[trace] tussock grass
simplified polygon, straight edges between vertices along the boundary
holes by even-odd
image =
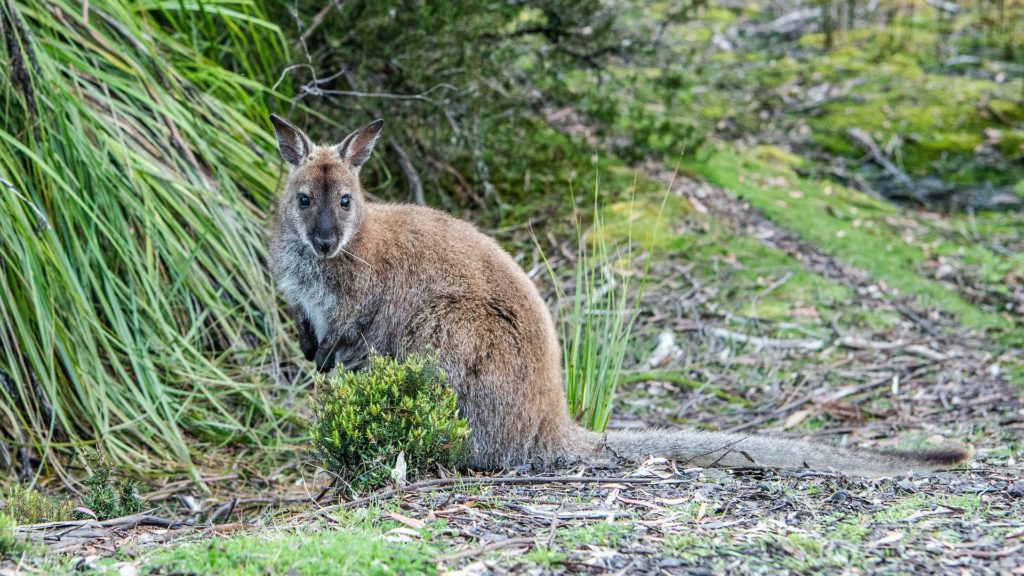
[[[244,0],[193,2],[94,0],[90,2],[25,0],[0,4],[0,32],[4,37],[0,78],[0,331],[0,450],[27,460],[30,452],[55,465],[54,453],[96,443],[116,462],[147,468],[190,465],[189,435],[216,443],[242,439],[257,442],[275,428],[265,371],[278,324],[274,294],[263,265],[265,211],[277,180],[278,163],[265,122],[269,92],[263,87],[288,60],[282,34],[255,3]]]
[[[565,294],[554,266],[540,250],[545,265],[555,287],[558,300],[555,313],[561,343],[565,385],[570,414],[582,425],[592,430],[603,431],[608,424],[623,364],[630,349],[634,323],[639,311],[653,248],[657,239],[652,231],[646,256],[642,258],[642,268],[637,275],[632,267],[636,255],[631,219],[622,245],[610,243],[606,230],[604,207],[599,204],[599,182],[595,182],[591,226],[586,230],[578,218],[575,222],[578,248],[570,294]]]

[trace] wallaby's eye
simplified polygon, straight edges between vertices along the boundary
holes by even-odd
[[[298,196],[298,203],[301,208],[308,208],[311,204],[311,198],[307,194],[301,193]]]
[[[345,209],[349,209],[351,205],[351,196],[348,194],[343,194],[340,200],[341,207]]]

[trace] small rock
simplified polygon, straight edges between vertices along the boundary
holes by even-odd
[[[1012,497],[1019,498],[1024,496],[1024,480],[1018,480],[1011,485],[1008,489],[1008,494]]]
[[[672,557],[662,559],[659,563],[659,568],[664,569],[681,567],[683,563],[679,559]]]
[[[837,491],[828,498],[828,501],[835,503],[842,502],[850,498],[850,496],[848,492],[841,490]]]
[[[897,485],[900,489],[905,491],[909,493],[918,493],[918,488],[914,483],[906,479],[904,479],[899,481]]]

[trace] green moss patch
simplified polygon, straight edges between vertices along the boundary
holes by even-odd
[[[777,165],[769,165],[738,149],[720,146],[700,159],[689,164],[690,168],[709,181],[738,195],[779,225],[798,234],[803,240],[871,274],[895,296],[909,296],[925,307],[935,307],[957,316],[968,326],[981,329],[993,328],[1008,329],[1013,323],[995,311],[986,311],[968,302],[959,294],[921,272],[926,260],[933,255],[938,246],[929,248],[921,242],[931,238],[938,239],[933,230],[894,206],[851,189],[828,182],[804,179],[791,170]],[[966,247],[962,244],[947,248],[979,260],[988,258],[981,248]]]
[[[415,540],[405,542],[391,541],[381,532],[347,528],[343,531],[323,530],[312,531],[304,530],[271,532],[226,538],[215,538],[177,546],[155,554],[146,562],[155,572],[164,573],[239,575],[290,574],[364,574],[368,575],[433,574],[438,573],[430,561],[434,550]]]

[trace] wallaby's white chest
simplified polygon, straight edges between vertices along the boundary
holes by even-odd
[[[313,266],[297,260],[292,266],[282,266],[277,278],[277,285],[279,290],[288,302],[302,310],[310,321],[318,340],[323,340],[329,331],[332,316],[337,305],[337,298],[333,291],[325,284],[323,272],[317,266]]]
[[[329,321],[331,309],[334,307],[334,295],[328,295],[323,298],[318,299],[312,296],[298,301],[298,305],[303,309],[310,321],[318,341],[323,341],[329,330]]]

